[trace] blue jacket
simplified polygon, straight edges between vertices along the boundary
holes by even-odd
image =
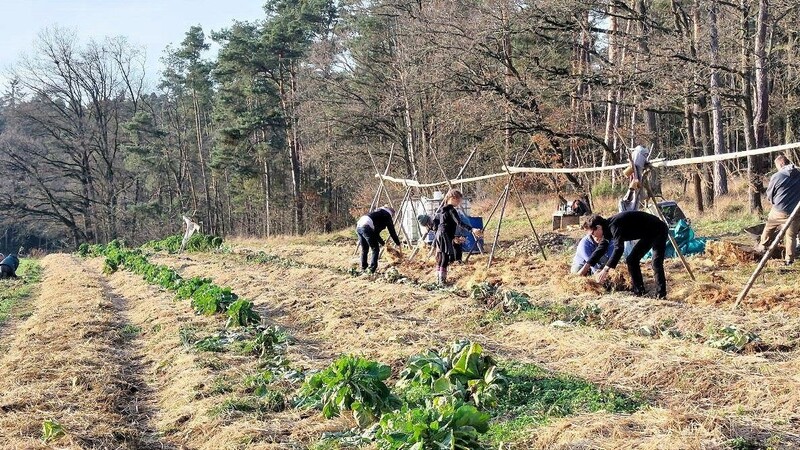
[[[575,273],[579,272],[587,261],[588,261],[598,246],[594,241],[591,236],[585,235],[579,242],[577,245],[576,253],[573,260],[571,271]],[[591,266],[591,273],[594,273],[600,270],[613,253],[614,247],[610,242],[604,256],[595,264]]]
[[[13,254],[6,256],[1,262],[0,260],[0,265],[4,265],[8,266],[12,268],[14,272],[18,269],[19,265],[19,259],[17,255]]]

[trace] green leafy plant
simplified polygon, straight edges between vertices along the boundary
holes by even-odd
[[[260,315],[254,311],[252,302],[244,299],[238,299],[229,305],[226,312],[228,319],[226,323],[226,327],[230,327],[234,326],[241,327],[259,324],[261,320]]]
[[[497,285],[487,282],[480,282],[482,283],[473,284],[470,289],[470,297],[475,300],[486,301],[495,296],[498,289]]]
[[[530,298],[527,294],[510,290],[502,293],[502,300],[500,303],[502,310],[507,313],[514,314],[529,310],[533,307],[530,301]]]
[[[231,292],[231,288],[222,288],[213,284],[206,284],[199,287],[192,296],[191,305],[199,313],[210,315],[217,313],[221,313],[226,311],[229,305],[237,300],[238,296]]]
[[[461,449],[478,450],[484,448],[479,439],[481,434],[488,432],[490,416],[472,405],[449,401],[443,398],[439,398],[426,407],[413,408],[405,405],[400,410],[382,415],[376,434],[377,447],[382,450],[430,450]]]
[[[278,327],[274,326],[268,327],[256,327],[254,336],[250,339],[245,340],[238,344],[242,353],[253,354],[260,358],[264,358],[275,354],[284,347],[289,338],[286,332]]]
[[[411,357],[407,365],[399,375],[400,380],[397,384],[398,388],[405,390],[419,384],[431,387],[431,393],[435,396],[446,396],[460,399],[466,402],[471,402],[478,407],[491,407],[497,404],[498,395],[502,393],[505,385],[505,378],[497,368],[492,358],[484,354],[481,345],[463,339],[441,350],[430,350],[425,353]]]
[[[398,398],[391,393],[385,382],[392,372],[388,366],[356,356],[345,355],[336,360],[327,368],[309,377],[299,391],[296,402],[299,407],[320,407],[325,418],[335,417],[348,410],[352,411],[357,423],[363,427],[376,422],[382,413],[397,408],[400,403]]]
[[[42,427],[42,440],[46,443],[52,442],[65,435],[65,430],[61,424],[57,421],[53,419],[48,419],[43,422]]]
[[[222,246],[223,242],[222,237],[211,235],[207,235],[200,233],[194,233],[190,238],[186,245],[185,250],[192,252],[204,252],[216,250]],[[183,237],[182,235],[172,235],[160,240],[155,240],[147,242],[142,246],[157,251],[164,251],[172,253],[179,252]]]
[[[761,341],[759,337],[754,333],[745,331],[733,326],[727,326],[713,333],[707,343],[712,347],[726,351],[733,352],[741,352],[749,346],[758,345]]]
[[[223,352],[225,349],[222,340],[219,336],[213,335],[201,339],[196,341],[194,344],[195,349],[200,351],[213,352]]]
[[[188,279],[183,279],[178,286],[176,296],[180,299],[188,299],[192,297],[202,286],[212,284],[212,282],[209,278],[193,277]]]

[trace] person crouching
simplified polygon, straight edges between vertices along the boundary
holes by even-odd
[[[625,242],[639,240],[634,245],[626,261],[631,278],[633,294],[637,296],[645,296],[645,289],[639,260],[652,248],[652,265],[657,286],[657,298],[666,298],[667,292],[664,264],[665,253],[669,230],[667,225],[657,217],[642,211],[624,211],[606,219],[596,214],[590,216],[583,222],[583,227],[593,238],[598,245],[580,272],[589,271],[606,253],[609,246],[613,244],[614,249],[605,266],[597,273],[596,278],[599,283],[604,283],[608,278],[609,271],[615,268],[622,256]]]
[[[588,262],[602,240],[595,237],[590,231],[577,243],[576,251],[571,268],[571,273],[583,276],[593,275],[601,270],[613,253],[614,247],[613,243],[609,243],[606,251],[597,263],[590,266],[586,263]]]
[[[400,241],[396,233],[393,222],[393,217],[395,213],[394,209],[385,205],[384,206],[359,218],[356,229],[361,249],[361,270],[373,273],[377,270],[378,260],[380,252],[380,246],[385,244],[385,241],[381,238],[380,234],[384,229],[388,229],[391,238],[398,247],[400,246]],[[368,266],[367,262],[368,251],[372,251],[371,259]]]
[[[0,279],[13,278],[17,278],[16,271],[19,266],[19,260],[18,255],[12,254],[3,258],[0,262]]]

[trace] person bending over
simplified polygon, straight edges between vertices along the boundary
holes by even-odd
[[[400,241],[395,230],[393,222],[393,217],[395,213],[394,209],[386,205],[359,218],[357,225],[357,233],[361,249],[361,270],[373,273],[377,270],[378,260],[380,252],[380,246],[385,244],[385,241],[381,238],[380,234],[384,229],[388,229],[391,238],[398,247],[400,246]],[[371,260],[367,266],[367,257],[370,250],[372,251]]]
[[[10,254],[2,259],[0,262],[0,279],[13,278],[17,278],[16,271],[19,266],[19,260],[18,256],[14,254]]]
[[[627,257],[626,262],[631,277],[633,294],[637,296],[643,296],[645,292],[640,263],[641,258],[652,248],[652,265],[657,286],[657,298],[666,298],[667,290],[664,268],[664,261],[666,245],[668,238],[668,226],[657,217],[642,211],[624,211],[606,219],[596,214],[590,216],[583,222],[583,227],[593,238],[599,244],[580,272],[589,271],[606,253],[609,246],[613,245],[614,249],[607,263],[597,274],[597,281],[603,283],[607,280],[609,271],[615,268],[622,256],[625,242],[638,240]]]

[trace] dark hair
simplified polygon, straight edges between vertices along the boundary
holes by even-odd
[[[607,221],[601,216],[597,214],[591,214],[593,215],[584,216],[582,226],[583,230],[591,230],[595,229],[599,225],[605,225]]]
[[[781,166],[785,165],[790,164],[790,162],[788,158],[784,155],[783,154],[779,154],[775,159],[776,164],[778,164],[778,162]]]

